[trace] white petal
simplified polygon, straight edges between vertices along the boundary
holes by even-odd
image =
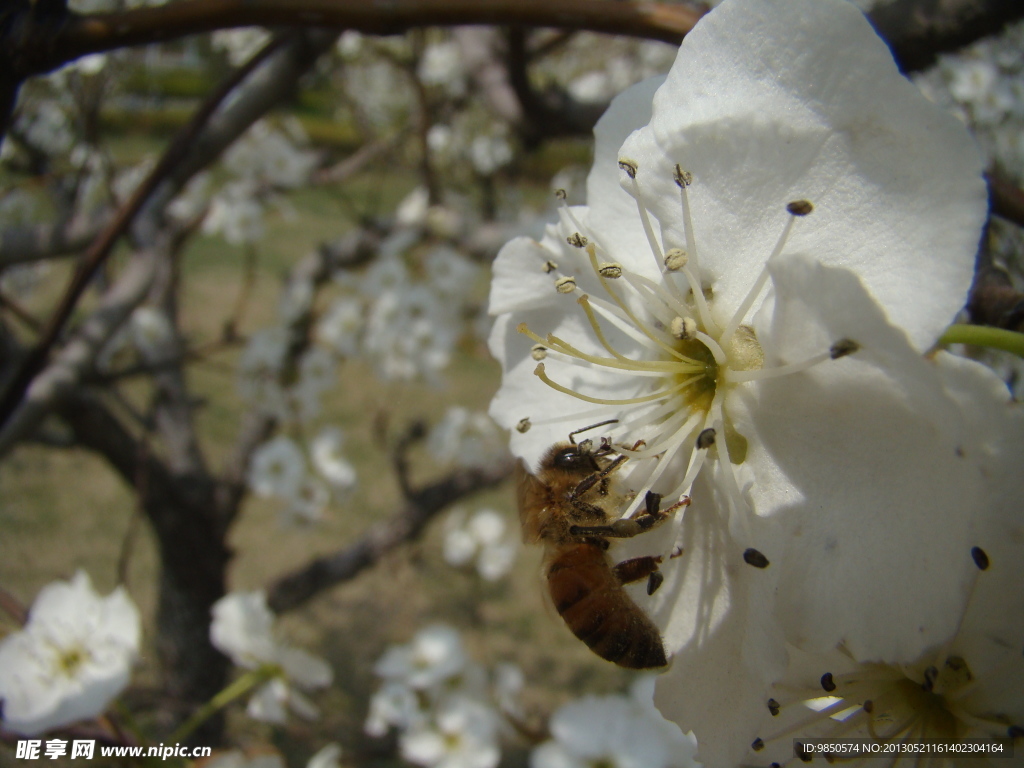
[[[729,0],[705,17],[687,37],[667,80],[655,98],[652,124],[627,140],[621,152],[640,164],[640,188],[673,245],[682,245],[679,194],[670,172],[675,162],[694,174],[691,196],[701,269],[715,291],[715,305],[728,316],[747,292],[781,230],[780,210],[792,199],[810,199],[816,211],[796,226],[789,244],[827,263],[855,269],[895,323],[906,329],[918,350],[930,346],[964,303],[973,272],[973,256],[986,209],[981,158],[962,124],[927,101],[896,69],[889,51],[855,7],[839,0]]]
[[[810,327],[817,322],[819,349],[828,344],[819,336],[850,337],[862,344],[862,351],[798,375],[762,382],[755,398],[737,398],[735,405],[751,409],[748,464],[756,477],[751,493],[758,515],[778,515],[792,536],[779,587],[782,622],[791,643],[823,653],[843,642],[857,660],[912,661],[927,647],[947,638],[954,629],[973,567],[965,549],[973,515],[979,504],[985,480],[973,455],[975,441],[956,402],[941,390],[942,369],[919,356],[899,329],[891,327],[855,275],[802,258],[781,259],[772,269],[776,292],[772,327],[763,330],[766,348],[786,338],[815,342]],[[979,376],[974,383],[978,398],[991,400],[989,377]]]

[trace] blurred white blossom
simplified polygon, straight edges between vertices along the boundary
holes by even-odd
[[[453,406],[448,409],[440,422],[434,426],[428,437],[428,447],[434,459],[440,463],[467,468],[480,468],[492,466],[507,457],[504,435],[493,420],[485,413],[468,409],[461,406]]]
[[[253,453],[248,475],[249,487],[258,495],[264,497],[276,496],[291,499],[296,497],[306,478],[306,464],[304,454],[295,441],[284,435],[278,435],[262,445]]]
[[[458,509],[450,513],[446,519],[443,552],[445,560],[451,565],[458,567],[472,565],[483,579],[493,581],[506,575],[514,563],[518,547],[518,532],[509,532],[504,515],[492,509],[481,509],[467,517],[464,510]]]
[[[311,690],[325,687],[333,681],[333,671],[324,660],[278,640],[275,633],[274,618],[267,605],[263,591],[230,593],[216,602],[212,609],[213,619],[210,629],[210,642],[237,665],[246,669],[271,668],[274,676],[254,693],[249,702],[247,713],[255,719],[277,723],[285,722],[288,710],[306,719],[315,719],[320,715],[317,707],[298,689]]]
[[[79,570],[70,581],[56,581],[41,589],[30,611],[27,624],[0,641],[0,699],[3,703],[3,728],[19,734],[32,735],[101,715],[128,684],[132,664],[139,651],[141,630],[138,609],[121,586],[105,598],[94,590],[87,574]]]
[[[355,485],[357,477],[355,469],[351,463],[345,459],[342,449],[344,444],[344,436],[342,431],[335,427],[324,427],[311,442],[311,451],[313,464],[322,477],[335,489],[342,491],[350,490]]]

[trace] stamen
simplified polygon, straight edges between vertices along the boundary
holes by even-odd
[[[563,294],[568,294],[574,292],[577,286],[574,276],[564,276],[559,278],[555,282],[555,288],[558,293]]]
[[[577,248],[585,248],[589,241],[586,237],[577,232],[575,232],[566,238],[568,244]]]
[[[554,389],[584,401],[604,405],[625,405],[655,401],[663,398],[672,396],[689,384],[684,383],[668,389],[635,398],[613,399],[597,398],[582,394],[556,383],[546,375],[544,363],[539,363],[534,372],[543,382]]]
[[[739,371],[728,368],[726,372],[727,381],[731,383],[766,380],[799,372],[809,369],[819,364],[833,359],[830,352],[824,352],[802,361],[769,368]]]
[[[611,287],[608,282],[600,273],[596,257],[596,252],[593,246],[588,246],[586,250],[589,256],[594,271],[598,276],[605,290],[613,300],[628,317],[637,329],[674,357],[681,359],[686,358],[671,346],[655,336],[650,330],[629,308],[625,303]]]
[[[623,266],[617,262],[601,263],[598,270],[600,277],[608,279],[619,279],[623,274]]]
[[[667,309],[673,313],[684,314],[687,312],[687,307],[677,298],[664,290],[662,286],[654,281],[639,274],[629,271],[625,271],[624,274],[629,283],[639,292],[641,287],[645,288],[651,296],[655,298]]]
[[[743,559],[745,563],[759,569],[764,569],[768,567],[770,563],[766,556],[758,550],[754,548],[747,548],[743,553]]]
[[[683,441],[682,437],[695,429],[702,415],[681,411],[663,425],[663,436],[639,450],[634,450],[623,448],[620,452],[636,460],[654,457],[666,451],[665,445],[672,442]],[[676,426],[679,422],[683,423],[677,428]]]
[[[531,357],[536,361],[543,361],[547,356],[547,348],[541,344],[535,344],[531,349]]]
[[[525,417],[517,422],[515,429],[521,434],[524,434],[529,431],[532,425],[529,417]]]
[[[586,293],[579,297],[578,302],[583,309],[594,332],[602,346],[611,354],[616,358],[623,361],[627,361],[627,358],[614,349],[607,340],[590,305],[589,297]]]
[[[672,321],[670,325],[670,332],[676,338],[682,340],[689,340],[695,338],[697,331],[697,325],[695,320],[690,317],[683,317],[677,316]]]
[[[721,337],[721,343],[725,345],[745,318],[747,313],[763,289],[769,276],[768,269],[768,264],[781,252],[785,245],[797,215],[807,215],[794,213],[790,210],[791,215],[787,220],[782,232],[775,246],[765,262],[756,280],[748,293],[733,316]],[[787,210],[795,204],[790,202]]]
[[[680,271],[687,263],[688,259],[686,251],[680,248],[672,248],[665,253],[664,262],[665,269],[670,272]]]
[[[632,173],[627,172],[631,182],[632,189],[632,193],[637,205],[639,217],[652,253],[655,257],[660,271],[663,261],[663,255],[660,244],[656,240],[647,210],[643,202],[636,179],[636,168],[634,164]],[[620,168],[623,164],[620,160]]]

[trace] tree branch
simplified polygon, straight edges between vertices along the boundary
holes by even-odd
[[[278,614],[294,609],[326,589],[353,578],[395,548],[418,537],[431,519],[455,500],[499,484],[512,475],[512,464],[508,463],[485,470],[462,470],[415,492],[409,497],[401,510],[389,519],[375,524],[354,544],[333,554],[318,558],[294,572],[277,579],[268,589],[268,605]]]

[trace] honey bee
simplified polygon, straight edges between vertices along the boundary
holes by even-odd
[[[613,565],[608,555],[609,538],[627,538],[652,529],[689,501],[688,497],[664,510],[660,510],[661,495],[647,492],[644,506],[628,518],[612,519],[604,508],[622,499],[610,491],[611,476],[628,457],[617,453],[606,439],[596,450],[590,440],[577,444],[573,435],[611,422],[604,422],[569,434],[569,442],[555,444],[544,455],[534,476],[519,464],[518,503],[525,542],[546,544],[545,573],[552,601],[570,630],[599,656],[626,668],[645,669],[665,666],[667,662],[659,630],[622,587],[647,577],[647,592],[652,595],[664,579],[658,569],[661,556],[638,557]]]

